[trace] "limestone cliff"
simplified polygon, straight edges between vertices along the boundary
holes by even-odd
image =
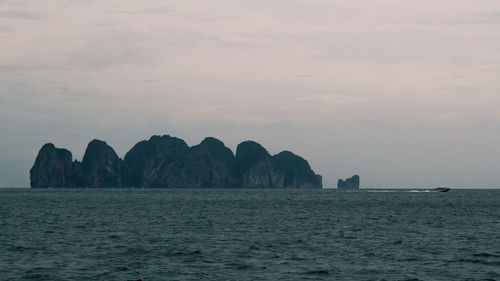
[[[80,166],[78,169],[78,176],[76,185],[84,187],[121,187],[121,160],[110,146],[106,142],[94,139],[88,145]]]
[[[221,188],[228,187],[238,187],[238,180],[235,174],[235,159],[232,151],[228,148],[219,140],[210,137],[204,139],[200,144],[189,148],[181,157],[177,157],[174,161],[163,165],[156,181],[150,185],[154,187],[191,187],[195,188],[202,187],[217,187]]]
[[[350,178],[347,178],[345,181],[341,179],[338,180],[338,189],[359,189],[360,183],[360,177],[357,175],[355,175]]]
[[[236,169],[241,182],[242,187],[276,188],[284,187],[284,174],[276,166],[276,164],[272,157],[267,150],[257,143],[252,141],[246,141],[239,144],[236,151]]]
[[[73,172],[72,153],[65,149],[56,148],[51,142],[43,146],[40,150],[33,166],[30,171],[30,175],[31,187],[69,187],[73,186],[72,180]]]
[[[289,151],[284,151],[272,157],[276,162],[278,167],[284,174],[284,182],[283,187],[288,188],[322,188],[321,176],[315,174],[311,168],[306,160],[299,156]]]
[[[184,154],[185,154],[188,149],[188,145],[181,139],[169,136],[168,134],[163,136],[153,136],[147,141],[145,140],[138,143],[125,155],[123,166],[123,185],[131,187],[148,187],[159,184],[160,179],[162,176],[160,173],[162,168],[167,166]]]
[[[237,148],[236,159],[237,169],[241,182],[242,187],[288,188],[321,188],[322,184],[321,177],[314,174],[306,160],[288,151],[284,151],[276,155],[271,156],[266,149],[256,142],[250,141],[246,141],[239,144]]]
[[[42,147],[30,172],[31,187],[171,187],[190,188],[213,187],[217,188],[238,187],[281,188],[322,188],[321,176],[315,174],[306,160],[288,151],[272,156],[258,142],[246,141],[238,145],[236,155],[219,140],[211,137],[204,139],[200,144],[190,147],[181,139],[165,135],[163,136],[154,136],[138,143],[127,153],[122,161],[111,147],[104,141],[94,140],[89,143],[81,163],[77,161],[72,162],[71,152],[64,149],[58,149],[52,144],[47,144]]]

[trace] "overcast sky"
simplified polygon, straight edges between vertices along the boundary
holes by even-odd
[[[168,134],[182,138],[190,145],[198,144],[205,136],[216,136],[235,152],[237,143],[249,139],[257,141],[274,154],[286,149],[305,157],[314,170],[323,175],[325,187],[336,187],[337,179],[359,173],[363,187],[432,187],[442,185],[466,188],[500,188],[500,0],[374,0],[356,1],[316,0],[216,0],[212,1],[50,0],[0,0],[0,186],[29,186],[29,171],[41,146],[47,142],[72,150],[74,158],[81,159],[87,143],[94,138],[106,140],[121,157],[137,142],[156,134]]]

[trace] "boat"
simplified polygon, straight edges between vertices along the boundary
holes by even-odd
[[[450,191],[451,188],[443,187],[437,187],[439,188],[434,188],[433,191],[438,192],[446,192]]]

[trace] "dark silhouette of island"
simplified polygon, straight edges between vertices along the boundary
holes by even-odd
[[[350,178],[347,178],[345,181],[341,179],[338,180],[338,189],[359,189],[360,183],[360,177],[357,175],[355,175]]]
[[[271,156],[266,149],[254,141],[244,141],[237,146],[236,155],[219,140],[211,137],[205,138],[200,144],[190,147],[180,138],[165,135],[161,136],[153,136],[148,140],[140,141],[128,152],[122,160],[106,142],[93,139],[88,145],[81,162],[72,159],[72,153],[66,149],[56,148],[51,142],[42,146],[30,171],[31,188],[62,187],[137,187],[192,188],[226,188],[235,187],[258,188],[322,188],[322,179],[320,175],[315,174],[305,159],[287,150]]]

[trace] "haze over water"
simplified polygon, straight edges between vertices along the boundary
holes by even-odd
[[[405,190],[385,190],[350,192],[340,192],[336,190],[201,189],[0,189],[0,276],[5,280],[232,280],[395,280],[500,280],[500,194],[498,190],[453,190],[448,193],[424,192],[409,192]]]

